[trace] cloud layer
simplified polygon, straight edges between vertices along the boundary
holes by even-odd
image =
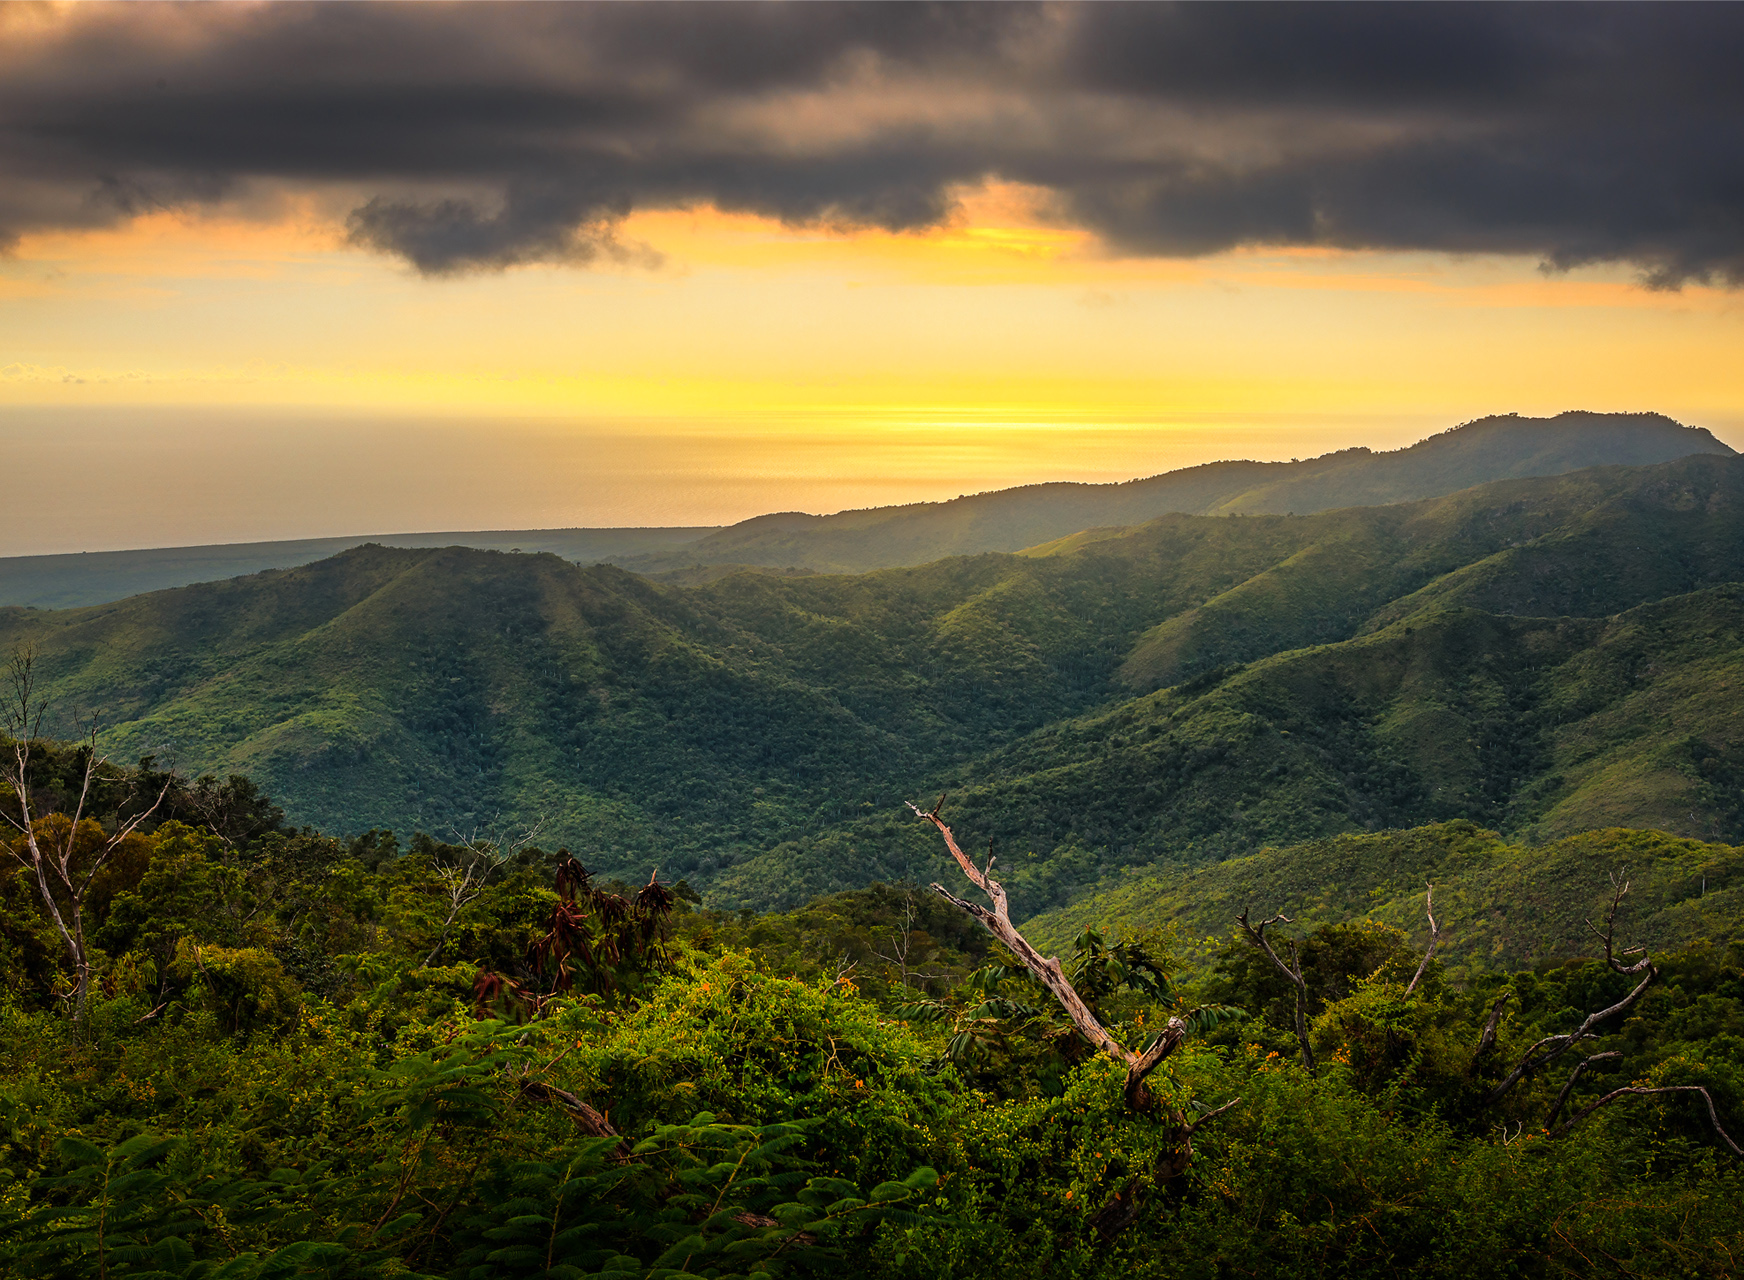
[[[1251,244],[1532,254],[1553,267],[1625,261],[1659,287],[1698,280],[1744,287],[1744,5],[961,5],[310,5],[14,7],[0,14],[0,244],[34,229],[105,226],[156,208],[269,204],[287,194],[316,195],[346,220],[352,241],[433,275],[647,254],[614,230],[630,210],[705,204],[807,224],[913,230],[948,218],[956,190],[993,179],[1046,189],[1058,215],[1127,255],[1193,256]]]

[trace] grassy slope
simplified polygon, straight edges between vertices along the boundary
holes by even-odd
[[[1604,467],[1555,478],[1498,482],[1433,501],[1331,512],[1286,524],[1296,551],[1160,625],[1133,647],[1123,666],[1123,680],[1134,689],[1160,688],[1213,666],[1249,660],[1290,647],[1349,637],[1429,608],[1467,605],[1498,613],[1537,616],[1604,616],[1653,599],[1735,579],[1744,542],[1744,470],[1725,458],[1695,457],[1649,470]],[[1103,554],[1120,555],[1125,545],[1155,535],[1149,528],[1097,543]]]
[[[1744,923],[1744,849],[1637,830],[1601,829],[1538,846],[1511,843],[1469,822],[1457,821],[1410,830],[1336,837],[1286,848],[1271,848],[1240,858],[1172,875],[1149,870],[1122,878],[1073,904],[1029,920],[1025,933],[1044,948],[1060,949],[1090,923],[1117,934],[1173,926],[1186,953],[1200,956],[1230,937],[1237,913],[1250,907],[1257,918],[1283,911],[1301,932],[1329,922],[1369,918],[1404,928],[1420,946],[1428,944],[1423,887],[1434,884],[1436,917],[1445,934],[1437,955],[1454,970],[1470,967],[1523,968],[1593,952],[1585,921],[1601,917],[1612,891],[1610,876],[1626,871],[1631,887],[1621,919],[1621,937],[1662,953],[1692,941],[1736,937]]]
[[[310,566],[60,613],[0,609],[0,644],[34,639],[62,705],[103,708],[117,752],[159,751],[188,767],[250,770],[301,820],[344,831],[374,824],[446,830],[546,815],[548,842],[567,841],[613,872],[659,865],[707,884],[721,903],[787,902],[893,875],[928,875],[937,854],[922,832],[891,823],[899,799],[933,786],[953,786],[967,829],[1009,848],[1021,901],[1038,908],[1127,863],[1216,857],[1321,834],[1461,816],[1546,835],[1615,821],[1726,835],[1739,823],[1739,592],[1710,584],[1734,573],[1744,541],[1744,460],[1700,456],[1646,470],[1611,469],[1493,486],[1418,504],[1301,517],[1171,518],[1035,556],[984,555],[852,577],[735,574],[686,588],[548,556],[368,547]],[[1185,637],[1163,663],[1157,641],[1173,625]]]
[[[1200,678],[1042,729],[944,776],[967,836],[998,841],[1020,902],[1032,909],[1115,866],[1231,856],[1268,842],[1465,816],[1545,837],[1596,825],[1635,824],[1706,836],[1744,837],[1744,662],[1738,589],[1696,586],[1733,573],[1744,544],[1744,468],[1729,460],[1692,459],[1648,472],[1616,470],[1492,486],[1412,508],[1219,522],[1175,518],[1078,548],[1068,563],[1167,562],[1182,544],[1175,528],[1233,527],[1223,553],[1277,561],[1207,603],[1243,603],[1204,633],[1219,646],[1194,664]],[[894,873],[928,875],[938,866],[926,833],[881,820],[792,843],[730,871],[714,890],[724,901],[787,901],[854,882],[869,862]],[[1371,585],[1383,575],[1402,588],[1449,576],[1486,603],[1553,614],[1532,619],[1462,605],[1459,592],[1412,592],[1362,618],[1385,594]],[[1328,613],[1352,638],[1323,646],[1294,647],[1325,635]],[[1610,616],[1658,588],[1687,594]],[[1210,687],[1221,660],[1262,658]],[[1151,641],[1147,633],[1121,669],[1128,681]]]

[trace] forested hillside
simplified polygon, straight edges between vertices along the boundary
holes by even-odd
[[[1732,1275],[1744,1245],[1744,586],[1744,459],[1714,455],[1498,482],[1427,500],[1296,515],[1174,515],[1028,548],[851,576],[699,571],[665,580],[542,554],[364,546],[314,564],[69,611],[0,610],[0,645],[11,651],[0,800],[0,1274],[74,1280],[739,1278],[1522,1277]]]
[[[1456,820],[1405,831],[1341,835],[1301,845],[1278,847],[1191,869],[1172,868],[1137,871],[1070,905],[1029,920],[1025,931],[1040,945],[1065,949],[1086,927],[1121,936],[1173,930],[1182,955],[1202,960],[1222,946],[1237,915],[1248,907],[1265,916],[1282,911],[1304,930],[1364,918],[1384,923],[1426,941],[1424,889],[1433,884],[1435,911],[1447,935],[1436,953],[1449,972],[1466,979],[1495,968],[1524,969],[1566,962],[1591,952],[1592,895],[1604,892],[1612,875],[1626,870],[1631,886],[1631,941],[1659,951],[1678,950],[1707,940],[1744,937],[1744,849],[1628,828],[1601,829],[1538,845],[1513,844],[1466,820]]]
[[[714,530],[707,528],[618,528],[447,532],[326,538],[0,558],[0,605],[19,605],[51,609],[106,603],[143,593],[312,563],[373,540],[400,547],[441,547],[458,544],[482,550],[549,552],[583,564],[645,554],[692,541]]]
[[[912,885],[879,884],[769,916],[699,910],[686,884],[601,881],[563,849],[368,833],[348,841],[283,827],[276,805],[244,779],[198,781],[95,763],[81,748],[37,741],[9,754],[0,812],[15,820],[0,880],[0,1274],[44,1280],[327,1280],[858,1276],[894,1280],[1114,1280],[1123,1276],[1584,1277],[1600,1255],[1628,1275],[1730,1276],[1744,1230],[1744,957],[1736,938],[1741,850],[1635,831],[1598,832],[1531,856],[1465,823],[1334,841],[1158,883],[1107,903],[1106,932],[1049,921],[1074,1013],[960,907]],[[1265,925],[1297,985],[1235,926],[1245,907],[1297,914]],[[1430,956],[1420,877],[1435,876],[1441,946]],[[36,872],[62,848],[76,879],[40,892]],[[78,925],[82,969],[45,901]],[[1178,932],[1139,928],[1166,914]]]
[[[1301,516],[1170,517],[1019,556],[986,555],[858,576],[736,574],[692,586],[659,583],[609,566],[576,567],[554,556],[367,547],[312,565],[71,611],[0,610],[0,645],[31,644],[60,710],[100,709],[104,743],[122,759],[149,754],[194,772],[248,772],[279,796],[294,820],[346,832],[378,826],[471,834],[536,823],[612,872],[685,874],[721,904],[781,904],[887,877],[926,874],[936,851],[889,825],[901,799],[943,790],[1012,858],[1019,902],[1035,911],[1128,864],[1212,858],[1347,831],[1465,818],[1536,839],[1610,825],[1655,826],[1700,838],[1737,839],[1744,819],[1738,569],[1744,544],[1744,462],[1708,454],[1650,468],[1611,468],[1479,487],[1443,499]]]

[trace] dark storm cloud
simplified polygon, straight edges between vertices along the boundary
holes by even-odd
[[[637,255],[614,231],[629,210],[705,202],[800,223],[916,229],[948,217],[954,188],[994,177],[1048,188],[1061,215],[1095,231],[1119,252],[1191,256],[1251,243],[1533,254],[1552,266],[1629,261],[1657,285],[1697,279],[1744,285],[1744,6],[1110,5],[1064,6],[604,5],[152,7],[12,11],[0,47],[0,233],[108,223],[152,209],[311,191],[344,203],[355,244],[399,256],[427,274]]]

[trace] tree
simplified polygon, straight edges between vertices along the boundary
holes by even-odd
[[[0,814],[19,834],[5,845],[7,852],[28,874],[69,956],[75,984],[70,994],[75,1035],[85,1026],[92,967],[91,952],[85,933],[85,906],[94,880],[132,832],[153,815],[172,785],[167,777],[152,802],[124,819],[118,811],[113,829],[106,829],[90,814],[93,788],[107,759],[97,751],[97,721],[87,723],[78,754],[77,795],[70,812],[38,813],[32,786],[33,761],[49,702],[37,693],[34,654],[19,647],[11,655],[0,727],[10,741],[0,760],[0,779],[11,791],[12,809],[0,804]]]
[[[1613,894],[1602,930],[1588,921],[1586,926],[1602,944],[1605,966],[1617,975],[1639,980],[1622,999],[1588,1014],[1574,1031],[1546,1036],[1533,1043],[1487,1098],[1490,1104],[1498,1103],[1522,1082],[1571,1052],[1577,1059],[1543,1123],[1551,1138],[1560,1137],[1604,1106],[1622,1098],[1687,1093],[1701,1095],[1715,1134],[1732,1154],[1744,1157],[1744,1151],[1722,1126],[1712,1096],[1704,1086],[1690,1084],[1666,1086],[1633,1085],[1615,1089],[1557,1123],[1578,1081],[1592,1064],[1617,1061],[1624,1055],[1614,1050],[1581,1057],[1578,1046],[1600,1039],[1599,1027],[1631,1010],[1661,974],[1644,947],[1617,948],[1615,941],[1617,912],[1630,887],[1626,870],[1612,875]],[[1499,998],[1486,1025],[1474,1063],[1487,1054],[1494,1041],[1494,1028],[1503,1003]]]
[[[1694,1084],[1625,1086],[1613,1090],[1580,1109],[1573,1109],[1575,1086],[1591,1068],[1621,1062],[1624,1053],[1614,1050],[1583,1055],[1582,1046],[1602,1040],[1606,1028],[1636,1007],[1660,974],[1643,947],[1619,948],[1616,942],[1617,915],[1630,886],[1626,871],[1611,876],[1613,891],[1602,929],[1588,921],[1587,928],[1602,945],[1604,967],[1634,984],[1619,998],[1606,997],[1601,1007],[1587,1014],[1573,1030],[1545,1035],[1532,1042],[1494,1085],[1480,1085],[1478,1108],[1484,1111],[1503,1103],[1523,1084],[1571,1056],[1574,1063],[1543,1120],[1543,1130],[1550,1138],[1561,1138],[1602,1107],[1624,1098],[1676,1094],[1700,1094],[1716,1137],[1736,1156],[1744,1152],[1722,1126],[1714,1100],[1706,1087]],[[1267,927],[1290,919],[1280,914],[1253,925],[1246,909],[1236,919],[1249,943],[1294,990],[1294,1028],[1308,1073],[1316,1070],[1310,1035],[1311,996],[1296,940],[1288,939],[1288,961],[1281,956],[1264,934]],[[1468,1082],[1478,1082],[1493,1071],[1503,1013],[1511,993],[1505,991],[1493,1002],[1462,1074]],[[1418,991],[1445,932],[1433,915],[1432,888],[1424,896],[1430,941],[1407,984],[1391,986],[1389,998],[1401,1005],[1429,998]],[[1339,1005],[1347,1011],[1342,1058],[1347,1063],[1354,1061],[1350,1027],[1373,1022],[1352,997]],[[1371,992],[1378,990],[1384,971],[1378,967],[1371,976]]]
[[[1295,938],[1288,939],[1289,959],[1288,964],[1280,957],[1265,936],[1265,930],[1275,923],[1292,923],[1289,917],[1279,913],[1262,921],[1257,925],[1250,924],[1248,908],[1244,908],[1237,920],[1247,938],[1265,955],[1272,965],[1294,988],[1294,1028],[1305,1069],[1311,1076],[1316,1071],[1316,1065],[1308,1032],[1308,991]]]
[[[1123,1096],[1131,1112],[1156,1114],[1159,1102],[1146,1083],[1147,1077],[1188,1038],[1189,1023],[1180,1016],[1170,1016],[1163,1030],[1140,1052],[1129,1050],[1109,1033],[1068,978],[1058,958],[1044,958],[1010,921],[1006,890],[990,874],[994,861],[990,850],[986,867],[980,869],[959,847],[950,828],[940,817],[943,796],[930,812],[909,803],[909,809],[939,830],[948,850],[968,879],[985,893],[994,905],[992,911],[957,897],[936,882],[929,887],[977,920],[1022,963],[1061,1005],[1078,1033],[1099,1051],[1127,1068]],[[1166,1117],[1172,1128],[1172,1151],[1161,1160],[1155,1172],[1159,1185],[1185,1172],[1192,1158],[1191,1136],[1200,1126],[1238,1104],[1239,1096],[1189,1122],[1180,1112],[1170,1111]],[[1141,1208],[1136,1178],[1099,1210],[1093,1224],[1106,1242],[1137,1218]]]

